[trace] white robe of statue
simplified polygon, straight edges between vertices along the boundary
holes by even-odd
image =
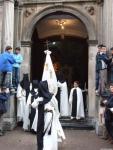
[[[45,133],[44,137],[43,138],[44,142],[43,140],[44,145],[43,146],[43,150],[58,150],[58,143],[59,137],[61,141],[65,139],[65,135],[63,131],[62,127],[59,121],[59,117],[58,104],[56,98],[53,96],[51,100],[51,101],[46,104],[45,105],[44,109],[47,110],[45,109],[52,110],[53,112],[53,119],[52,124],[51,135],[48,135],[48,132]],[[46,112],[48,113],[43,113],[45,114],[44,119],[44,129],[46,129],[48,126],[48,128],[47,131],[50,129],[50,126],[49,128],[48,125],[50,122],[52,118],[52,113],[50,112]],[[33,104],[32,102],[32,107],[38,107],[38,104],[35,103],[38,103],[38,99],[40,101],[41,98],[37,98],[36,101],[35,100]],[[43,98],[42,99],[43,101]]]
[[[60,115],[63,116],[69,116],[69,108],[68,95],[67,83],[66,82],[60,83],[58,80],[58,87],[60,87]]]
[[[45,60],[43,73],[42,77],[42,81],[47,80],[48,84],[49,92],[55,95],[57,94],[58,87],[57,86],[57,80],[56,76],[52,62],[51,57],[50,58],[51,51],[47,50],[45,51],[44,51],[46,55],[46,59]]]
[[[84,118],[85,116],[84,111],[84,107],[83,98],[82,91],[78,86],[77,88],[73,88],[71,89],[69,98],[70,108],[70,116],[72,112],[72,107],[73,95],[73,91],[76,89],[77,95],[77,108],[76,119]]]

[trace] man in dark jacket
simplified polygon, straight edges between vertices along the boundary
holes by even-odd
[[[109,65],[110,69],[110,82],[112,82],[113,84],[113,47],[109,50],[111,50],[111,54],[112,56],[111,61]]]
[[[99,81],[99,70],[100,72],[99,67],[99,56],[102,46],[103,45],[98,45],[98,51],[96,55],[96,90],[95,88],[96,92],[97,93],[98,93]]]
[[[108,97],[107,101],[105,101],[106,110],[105,111],[105,125],[107,130],[109,134],[113,141],[113,111],[111,110],[113,107],[113,83],[111,83],[110,86],[110,92],[111,92],[109,97]]]
[[[107,83],[107,69],[109,62],[110,64],[111,59],[108,58],[110,57],[108,57],[106,52],[107,52],[106,46],[102,45],[101,48],[100,52],[99,53],[96,58],[96,64],[97,62],[96,66],[96,70],[98,70],[99,74],[99,85],[98,90],[100,95],[105,91],[105,87]]]
[[[2,87],[5,86],[9,88],[11,88],[12,82],[12,73],[13,65],[15,62],[15,60],[12,53],[12,47],[11,46],[7,46],[5,50],[6,51],[1,54],[0,55],[0,67],[1,79],[1,83],[0,84]]]

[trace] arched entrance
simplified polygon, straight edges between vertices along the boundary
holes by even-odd
[[[69,91],[73,82],[73,81],[78,80],[80,83],[81,88],[83,89],[88,87],[88,42],[87,44],[88,35],[87,31],[84,25],[79,19],[72,15],[68,13],[64,13],[58,12],[57,13],[53,13],[46,16],[39,21],[37,23],[34,30],[32,37],[31,61],[31,79],[36,79],[41,80],[45,55],[44,54],[44,50],[47,49],[47,44],[50,51],[51,49],[52,53],[51,55],[54,66],[55,65],[59,65],[59,69],[62,73],[68,84],[69,89]],[[46,44],[47,40],[49,42]]]
[[[89,109],[89,116],[95,117],[96,108],[95,105],[96,104],[95,97],[95,64],[96,46],[97,42],[96,41],[96,37],[94,25],[93,20],[92,22],[91,18],[90,18],[74,8],[70,7],[63,7],[60,6],[56,7],[51,7],[47,8],[32,18],[29,23],[23,30],[22,43],[23,51],[25,58],[23,65],[23,72],[25,72],[25,67],[27,72],[31,72],[30,66],[31,64],[31,53],[32,55],[31,48],[31,40],[33,33],[36,28],[37,22],[43,18],[53,13],[62,12],[62,13],[66,13],[70,14],[82,22],[83,26],[84,25],[87,32],[88,42],[89,46],[88,47],[88,67],[88,95],[89,101],[88,105]]]

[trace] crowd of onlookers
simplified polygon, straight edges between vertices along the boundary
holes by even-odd
[[[16,47],[14,52],[13,53],[12,48],[11,46],[7,46],[4,51],[0,54],[0,135],[3,135],[3,119],[5,112],[6,114],[7,108],[7,102],[11,93],[12,93],[12,94],[16,92],[18,84],[19,84],[20,66],[23,60],[22,54],[21,56],[20,51],[21,51],[20,47]]]
[[[23,58],[21,54],[20,53],[20,47],[16,47],[14,53],[12,52],[12,48],[11,46],[7,46],[5,49],[5,51],[1,54],[0,55],[0,87],[5,87],[11,89],[9,90],[13,89],[17,89],[18,84],[19,82],[20,66],[23,60]]]
[[[102,138],[109,140],[112,144],[113,142],[113,48],[110,49],[110,51],[107,51],[107,49],[105,45],[98,45],[98,51],[96,57],[96,95],[100,96],[100,100],[99,117],[100,124],[102,125],[103,129]]]
[[[101,101],[100,99],[99,118],[100,124],[102,125],[103,129],[102,137],[105,139],[109,140],[112,144],[113,142],[113,46],[108,52],[105,45],[101,44],[102,45],[98,45],[98,51],[96,57],[96,84],[95,89],[96,95],[100,96]],[[0,135],[3,135],[2,129],[3,121],[3,115],[7,110],[5,103],[6,103],[9,97],[10,93],[12,93],[16,91],[19,83],[20,77],[20,68],[22,61],[23,63],[23,58],[21,54],[20,55],[21,50],[20,47],[16,47],[14,52],[13,50],[12,52],[12,48],[11,46],[7,46],[4,51],[0,54]]]

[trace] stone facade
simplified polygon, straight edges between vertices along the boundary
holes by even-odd
[[[0,14],[1,18],[0,23],[0,36],[1,40],[0,45],[2,51],[3,51],[5,46],[10,44],[11,45],[15,47],[16,45],[21,46],[23,57],[24,55],[24,63],[22,64],[22,68],[21,72],[24,73],[30,73],[31,45],[31,39],[35,25],[40,19],[47,15],[58,11],[62,12],[69,13],[78,18],[82,21],[85,26],[87,30],[89,39],[88,38],[89,48],[89,58],[88,62],[89,62],[88,68],[89,66],[88,79],[88,89],[89,97],[88,95],[89,102],[88,107],[89,105],[89,116],[95,118],[96,116],[96,109],[95,86],[95,58],[97,50],[97,47],[96,47],[98,43],[102,43],[106,44],[109,49],[113,44],[113,1],[111,0],[14,0],[1,0],[0,3]],[[13,103],[12,100],[11,103]]]

